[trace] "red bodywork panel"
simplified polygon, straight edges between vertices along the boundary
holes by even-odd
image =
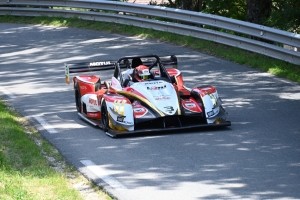
[[[194,112],[201,113],[202,111],[201,107],[200,106],[193,98],[188,98],[190,99],[181,99],[181,103],[184,108],[192,112]]]
[[[134,102],[136,103],[133,103],[134,115],[135,118],[139,118],[143,116],[147,113],[147,109],[139,103],[138,102]]]
[[[77,82],[78,85],[80,89],[80,95],[81,97],[86,94],[96,94],[97,96],[97,101],[95,102],[89,102],[92,104],[96,105],[101,105],[101,101],[103,97],[107,90],[105,84],[101,84],[100,79],[98,76],[92,75],[84,75],[80,76],[77,76],[73,78],[73,83]],[[101,113],[99,112],[87,112],[86,115],[88,118],[95,119],[101,119]],[[94,99],[90,99],[89,101],[95,101]],[[99,89],[96,91],[94,90]]]
[[[167,71],[170,76],[175,76],[177,84],[176,85],[177,88],[174,89],[178,89],[176,90],[182,94],[180,95],[188,96],[190,95],[190,91],[186,89],[185,90],[183,78],[181,72],[179,70],[172,68],[168,68]]]
[[[203,97],[207,94],[215,93],[216,92],[216,88],[210,85],[209,86],[197,87],[193,88],[192,90],[193,90],[199,93]]]
[[[92,75],[85,75],[83,76],[77,76],[73,78],[73,82],[75,83],[76,81],[78,84],[80,89],[81,95],[82,96],[88,93],[92,93],[95,92],[95,86],[97,82],[100,82],[100,78],[98,76]]]

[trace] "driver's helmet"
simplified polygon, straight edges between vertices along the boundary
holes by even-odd
[[[143,65],[140,65],[136,67],[135,72],[135,78],[140,81],[145,80],[147,80],[149,75],[150,75],[149,68],[147,66]]]

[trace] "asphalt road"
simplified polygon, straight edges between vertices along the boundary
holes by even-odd
[[[0,97],[5,99],[36,126],[44,137],[54,145],[71,164],[88,177],[100,185],[112,195],[121,200],[163,200],[228,199],[300,199],[300,85],[253,69],[191,50],[187,48],[157,41],[87,30],[68,28],[60,28],[31,25],[1,24],[0,26]],[[65,83],[63,64],[67,62],[98,61],[116,59],[121,56],[143,54],[157,54],[161,56],[175,54],[179,59],[179,68],[182,72],[187,86],[191,87],[209,84],[216,86],[228,113],[228,119],[233,123],[230,128],[211,130],[203,129],[166,134],[129,137],[113,139],[104,134],[102,130],[91,126],[79,118],[76,113],[72,86]],[[110,80],[111,71],[97,73],[104,80]]]

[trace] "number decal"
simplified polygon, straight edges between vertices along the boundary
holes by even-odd
[[[172,106],[163,107],[167,110],[165,111],[168,112],[171,114],[174,110],[173,106]]]
[[[113,104],[113,110],[117,113],[123,116],[124,114],[124,109],[126,101],[127,100],[115,100]]]

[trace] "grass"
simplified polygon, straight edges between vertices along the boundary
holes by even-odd
[[[24,118],[20,116],[17,112],[7,105],[4,101],[0,99],[0,185],[0,199],[13,200],[42,200],[51,200],[56,199],[65,200],[78,200],[83,199],[82,195],[77,190],[73,188],[73,184],[84,181],[88,182],[74,169],[69,166],[60,167],[60,171],[56,170],[52,167],[61,165],[65,162],[62,157],[55,148],[42,138],[38,132],[28,124]],[[99,193],[99,198],[106,199],[110,199],[107,195]],[[47,158],[51,158],[51,162],[47,159]]]

